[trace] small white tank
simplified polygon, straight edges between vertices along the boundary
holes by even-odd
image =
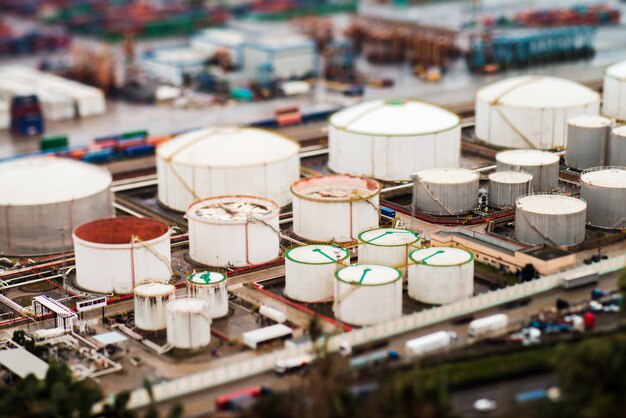
[[[585,237],[585,223],[587,208],[585,200],[558,194],[540,194],[521,197],[517,200],[515,220],[515,238],[521,242],[534,245],[539,244],[545,244],[553,246],[569,246],[581,243]]]
[[[187,280],[187,287],[189,296],[204,299],[209,303],[209,313],[213,319],[223,317],[228,314],[228,307],[227,276],[219,272],[203,271],[205,272],[197,272],[190,275]]]
[[[587,215],[587,222],[597,227],[614,229],[626,227],[626,167],[596,167],[582,172],[581,179],[581,197],[586,201],[588,206]]]
[[[408,261],[408,254],[419,245],[420,239],[420,235],[413,231],[402,228],[374,228],[360,233],[358,237],[359,239],[358,260],[359,264],[375,264],[386,265],[397,268],[405,274]]]
[[[622,125],[613,129],[611,133],[610,140],[610,146],[609,160],[611,166],[626,166],[626,125]]]
[[[402,316],[402,274],[399,270],[392,267],[372,264],[358,264],[339,269],[335,274],[335,295],[334,312],[337,319],[350,324],[364,326],[396,319]]]
[[[549,192],[558,188],[559,164],[559,157],[555,154],[546,151],[521,149],[499,152],[496,156],[496,163],[497,171],[518,171],[530,173],[533,177],[531,184],[532,192],[536,193],[543,192]]]
[[[166,304],[167,314],[167,341],[172,347],[183,349],[195,349],[207,346],[211,340],[211,321],[209,304],[205,299],[184,297],[171,300]]]
[[[479,183],[479,174],[470,170],[461,168],[434,168],[417,172],[413,175],[414,185],[413,203],[416,209],[428,213],[440,215],[456,215],[469,212],[477,206]]]
[[[530,193],[532,179],[533,175],[525,172],[507,171],[502,171],[489,174],[489,205],[493,207],[503,208],[514,207],[516,199],[521,196],[526,195]]]
[[[287,297],[304,302],[327,301],[333,297],[334,289],[334,274],[337,269],[350,264],[350,252],[342,247],[325,244],[310,244],[291,248],[287,251],[285,257],[285,263],[286,283],[284,292]]]
[[[614,64],[606,68],[603,80],[603,98],[602,115],[626,122],[626,60]]]
[[[595,115],[593,116],[581,116],[573,118],[568,121],[568,125],[567,136],[568,140],[566,160],[568,166],[582,170],[587,168],[606,165],[608,161],[608,144],[611,128],[611,120],[602,116]]]
[[[411,263],[408,268],[408,293],[411,298],[429,304],[445,304],[472,297],[474,289],[474,257],[472,253],[462,249],[450,247],[431,247],[414,250],[410,255]]]
[[[137,286],[134,290],[134,302],[135,326],[140,329],[148,331],[154,331],[166,328],[166,304],[175,293],[175,286],[169,283],[149,282]]]

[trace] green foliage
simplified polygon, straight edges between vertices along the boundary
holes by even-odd
[[[460,388],[490,383],[549,371],[553,369],[551,354],[552,348],[539,347],[537,348],[518,350],[500,354],[495,354],[459,362],[453,362],[442,366],[446,372],[450,388]],[[432,375],[433,369],[427,369]]]
[[[28,418],[38,418],[49,417],[60,418],[73,417],[82,418],[91,417],[91,407],[103,397],[102,393],[95,383],[87,380],[79,381],[74,381],[68,366],[52,364],[44,380],[39,380],[32,375],[28,376],[20,381],[13,387],[3,387],[0,391],[0,418],[11,418],[15,417]]]
[[[626,417],[626,410],[623,403],[626,392],[626,334],[621,333],[606,337],[586,340],[572,347],[562,346],[557,350],[555,357],[563,398],[561,404],[560,417]]]
[[[104,399],[104,394],[98,385],[90,380],[75,380],[67,365],[52,363],[44,379],[40,380],[31,375],[21,380],[14,386],[6,386],[0,385],[0,418],[139,418],[137,414],[128,410],[129,392],[123,392],[117,395],[111,404],[105,404],[100,413],[93,414],[94,407]],[[143,418],[156,418],[160,416],[153,401]],[[178,404],[170,412],[167,418],[178,418],[182,416],[182,407]],[[28,341],[18,330],[12,338],[19,343]]]
[[[618,288],[622,296],[621,306],[621,310],[620,311],[622,315],[626,315],[626,268],[624,268],[621,273],[618,279]]]

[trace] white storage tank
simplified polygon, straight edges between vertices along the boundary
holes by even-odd
[[[348,175],[329,175],[302,179],[292,184],[291,191],[293,198],[293,232],[297,235],[310,241],[337,242],[355,241],[359,231],[379,225],[379,195],[381,187],[379,183],[373,179]]]
[[[455,167],[459,166],[461,133],[460,119],[457,115],[437,106],[414,100],[376,100],[358,104],[334,113],[329,120],[329,168],[335,172],[366,176],[384,180],[408,180],[415,171],[436,167]]]
[[[113,197],[111,190],[112,176],[106,169],[74,160],[51,157],[28,157],[0,163],[0,254],[18,255],[25,256],[57,253],[70,250],[72,246],[71,233],[76,226],[97,219],[114,216]]]
[[[335,298],[334,309],[335,317],[339,320],[354,325],[364,326],[392,320],[402,316],[402,274],[399,270],[392,267],[372,264],[358,264],[339,269],[335,274]]]
[[[169,283],[153,282],[149,282],[138,285],[134,290],[134,303],[135,325],[137,328],[148,331],[156,331],[166,328],[166,305],[169,300],[175,293],[175,286]]]
[[[413,203],[415,208],[423,212],[441,215],[456,215],[469,212],[477,206],[479,183],[479,174],[470,170],[461,168],[434,168],[417,172],[413,176]]]
[[[222,127],[197,130],[180,136],[159,146],[157,152],[158,199],[164,206],[179,211],[184,211],[194,201],[213,196],[241,194],[262,196],[276,201],[281,207],[290,203],[289,186],[300,177],[299,144],[286,136],[260,129],[253,128]]]
[[[566,147],[566,139],[567,121],[575,116],[599,114],[601,97],[598,93],[580,84],[564,79],[545,76],[519,76],[498,81],[478,90],[476,97],[476,138],[493,145],[507,148],[562,149]]]
[[[211,327],[212,319],[210,315],[209,302],[200,298],[184,297],[171,300],[166,304],[167,316],[167,342],[173,347],[181,349],[195,349],[205,347],[211,342]]]
[[[251,196],[220,196],[209,198],[193,203],[187,211],[189,238],[189,255],[195,261],[205,265],[223,267],[238,267],[261,264],[276,259],[280,252],[279,208],[275,201],[259,197]]]
[[[531,193],[531,183],[533,178],[532,174],[526,172],[508,171],[493,172],[489,176],[489,205],[493,207],[503,208],[514,207],[518,197]]]
[[[611,166],[626,166],[626,125],[622,125],[613,129],[611,134],[610,141],[609,161]]]
[[[603,101],[602,114],[608,117],[616,119],[620,121],[626,121],[626,60],[609,66],[605,71],[603,81]]]
[[[411,251],[419,246],[420,239],[420,235],[413,231],[402,228],[374,228],[359,233],[358,264],[375,264],[386,265],[397,268],[404,273],[408,262],[408,256]]]
[[[609,139],[611,128],[611,120],[602,116],[597,115],[595,116],[580,116],[569,120],[567,134],[568,139],[567,154],[566,158],[568,166],[582,170],[587,168],[606,165],[608,162],[608,153]]]
[[[334,289],[334,274],[337,269],[350,264],[350,254],[348,250],[338,246],[326,244],[310,244],[291,248],[285,254],[285,272],[286,282],[284,292],[286,296],[292,299],[304,302],[310,302],[327,301],[333,297]]]
[[[515,226],[515,236],[517,240],[527,244],[537,245],[544,244],[554,246],[569,246],[581,243],[585,237],[585,223],[587,208],[587,204],[584,200],[559,194],[538,194],[520,197],[516,203]]]
[[[626,228],[626,167],[596,167],[583,172],[581,176],[581,196],[587,203],[587,222],[594,226],[606,228]]]
[[[77,227],[73,233],[77,283],[79,287],[92,292],[126,294],[132,292],[136,285],[145,280],[168,281],[172,275],[171,262],[170,231],[169,226],[160,221],[146,218],[108,218],[90,222]]]
[[[496,163],[497,171],[520,171],[529,173],[533,176],[531,184],[532,191],[536,193],[541,192],[547,192],[558,189],[559,165],[559,157],[555,154],[549,152],[537,150],[512,150],[500,152],[496,155]]]
[[[191,274],[187,279],[187,288],[189,296],[204,299],[209,303],[209,314],[214,319],[223,317],[227,315],[229,307],[228,303],[227,280],[226,274],[212,271],[204,271]]]
[[[424,303],[440,305],[458,301],[472,296],[474,289],[474,257],[472,253],[462,249],[450,247],[430,247],[415,250],[409,255],[411,263],[408,268],[408,293],[410,297]]]

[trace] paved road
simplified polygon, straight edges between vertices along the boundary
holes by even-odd
[[[475,388],[454,392],[452,396],[454,410],[461,416],[465,418],[472,418],[500,416],[503,412],[512,408],[524,408],[524,405],[519,405],[514,402],[514,398],[517,393],[538,389],[547,389],[553,386],[557,385],[557,376],[551,373],[528,377],[520,379],[511,380],[501,383],[492,384]],[[473,403],[477,400],[483,398],[491,399],[497,401],[497,409],[491,413],[478,412],[474,410]]]

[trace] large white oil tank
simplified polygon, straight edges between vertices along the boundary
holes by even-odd
[[[408,262],[408,256],[411,251],[419,246],[420,238],[419,234],[408,229],[402,228],[373,228],[360,233],[358,237],[359,242],[358,253],[358,264],[375,264],[386,265],[397,268],[404,273]]]
[[[329,168],[335,172],[366,176],[384,180],[408,180],[415,171],[436,167],[455,167],[459,166],[461,133],[460,119],[457,115],[437,106],[414,100],[376,100],[358,104],[335,113],[329,118]]]
[[[510,171],[493,172],[489,176],[489,205],[495,207],[501,208],[514,207],[518,197],[531,193],[531,183],[533,178],[532,174],[526,172]]]
[[[201,298],[184,297],[171,300],[166,304],[167,316],[167,342],[173,347],[183,349],[195,349],[207,346],[211,340],[211,325],[212,319],[209,312],[209,302]]]
[[[601,97],[598,93],[580,84],[564,79],[546,76],[521,76],[504,79],[491,84],[479,90],[476,96],[476,135],[478,139],[497,146],[508,148],[561,149],[566,147],[566,139],[567,121],[575,116],[599,114]]]
[[[567,154],[566,158],[568,166],[582,170],[587,168],[606,165],[608,162],[608,150],[611,127],[611,120],[602,116],[597,115],[593,116],[581,116],[573,118],[568,121],[568,126],[567,135],[568,139]]]
[[[204,271],[191,274],[187,279],[187,288],[189,296],[200,298],[206,300],[209,304],[209,314],[213,319],[227,316],[229,307],[228,303],[227,280],[226,274],[212,271]]]
[[[469,212],[477,206],[479,183],[479,174],[470,170],[461,168],[435,168],[419,171],[413,175],[413,203],[415,208],[423,212],[441,215],[456,215]]]
[[[496,163],[497,171],[520,171],[530,173],[533,177],[531,184],[532,191],[536,193],[541,192],[548,192],[558,188],[559,165],[559,157],[555,154],[549,152],[537,150],[512,150],[500,152],[496,155]]]
[[[610,137],[609,154],[609,160],[611,166],[626,166],[626,125],[622,125],[613,129]]]
[[[626,121],[626,60],[607,67],[604,74],[603,83],[603,101],[602,114],[620,121]]]
[[[166,305],[169,300],[175,293],[175,286],[169,283],[153,282],[149,282],[138,285],[134,290],[134,303],[135,325],[137,328],[148,331],[154,331],[166,328]]]
[[[293,183],[291,190],[293,197],[293,232],[297,235],[310,241],[339,242],[355,241],[359,231],[379,225],[379,195],[381,188],[380,184],[373,179],[348,175],[331,175],[305,178]]]
[[[408,293],[411,298],[429,304],[445,304],[471,297],[474,290],[474,257],[472,253],[462,249],[450,247],[431,247],[414,250],[409,256],[411,263],[408,268]]]
[[[205,199],[194,203],[188,208],[186,216],[188,220],[189,240],[189,254],[193,260],[204,265],[224,267],[238,267],[261,264],[276,259],[279,255],[280,250],[279,225],[279,208],[276,202],[264,198],[252,196],[219,196]]]
[[[363,326],[387,321],[402,317],[402,274],[399,270],[392,267],[372,264],[358,264],[339,269],[335,274],[335,295],[334,312],[337,319],[350,324]]]
[[[515,238],[521,242],[534,245],[545,244],[552,246],[569,246],[581,243],[585,237],[585,223],[587,208],[587,204],[584,200],[559,194],[538,194],[520,197],[516,203],[515,226]]]
[[[77,283],[79,287],[92,292],[125,294],[131,293],[135,286],[145,280],[168,281],[172,275],[171,262],[170,231],[169,226],[160,221],[146,218],[108,218],[90,222],[77,227],[73,233]]]
[[[581,176],[581,196],[587,203],[587,222],[594,226],[606,228],[626,228],[626,167],[596,167],[583,172]]]
[[[337,269],[350,264],[350,254],[348,250],[338,246],[326,244],[309,244],[290,248],[285,255],[285,273],[286,283],[284,292],[287,297],[304,302],[327,301],[333,297],[334,289],[334,274]]]
[[[299,144],[290,138],[261,129],[249,128],[227,127],[204,129],[184,134],[159,146],[157,152],[158,199],[163,205],[178,211],[185,211],[192,202],[212,196],[240,194],[262,196],[276,201],[281,207],[291,202],[289,186],[300,177]]]
[[[93,165],[73,160],[51,157],[28,157],[0,163],[0,254],[19,255],[23,256],[56,253],[72,249],[72,231],[76,226],[92,220],[114,216],[113,197],[111,190],[112,176],[107,170]]]

